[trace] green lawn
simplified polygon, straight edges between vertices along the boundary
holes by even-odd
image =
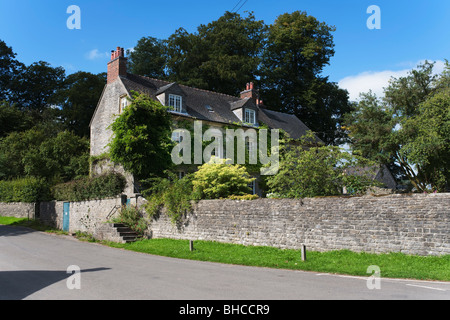
[[[189,240],[159,239],[138,241],[128,244],[122,244],[107,242],[101,242],[112,247],[168,257],[242,265],[286,269],[364,276],[371,276],[367,272],[367,268],[372,265],[378,266],[381,271],[381,277],[392,278],[404,278],[428,280],[450,281],[450,255],[435,257],[412,256],[399,253],[381,254],[357,253],[345,250],[326,252],[318,252],[308,251],[306,262],[301,261],[301,252],[297,250],[279,249],[270,247],[248,246],[233,244],[227,244],[209,241],[195,241],[193,253],[189,248]],[[21,219],[5,217],[0,217],[0,224],[26,226],[43,231],[56,232],[54,230],[27,219]],[[90,237],[80,234],[84,240],[93,241]]]

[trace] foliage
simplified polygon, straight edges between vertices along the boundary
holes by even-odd
[[[246,83],[253,80],[257,74],[259,63],[259,56],[263,47],[266,27],[263,21],[257,21],[251,12],[244,17],[237,13],[226,12],[219,19],[208,24],[199,26],[196,33],[189,33],[183,29],[177,30],[166,42],[168,56],[167,60],[168,72],[168,77],[171,81],[175,81],[192,86],[228,94],[237,95]]]
[[[341,129],[343,115],[352,110],[347,91],[340,89],[336,83],[329,82],[327,77],[321,75],[323,69],[329,62],[334,53],[333,33],[336,29],[303,12],[297,11],[280,15],[272,25],[267,25],[261,20],[257,20],[252,12],[242,15],[230,12],[226,12],[218,19],[207,24],[201,24],[193,34],[182,28],[177,30],[164,41],[147,36],[139,40],[133,51],[129,53],[132,71],[141,74],[204,89],[237,96],[249,81],[258,81],[261,89],[260,96],[265,102],[265,107],[277,111],[294,114],[313,130],[327,144],[340,144],[346,140],[345,131]]]
[[[48,62],[40,61],[31,64],[30,66],[22,66],[12,86],[13,87],[10,101],[17,103],[23,108],[28,111],[35,121],[41,121],[50,117],[54,114],[55,109],[52,109],[53,99],[56,92],[63,87],[65,76],[65,70],[61,67],[52,68]]]
[[[142,37],[133,49],[127,51],[128,61],[128,68],[131,73],[158,79],[162,79],[166,78],[165,69],[166,64],[165,45],[164,41],[151,37]]]
[[[240,196],[252,193],[248,185],[256,178],[251,178],[244,167],[237,164],[235,165],[227,164],[225,159],[217,159],[213,158],[210,162],[202,165],[193,175],[192,184],[195,197],[199,199],[213,199],[226,198],[233,195]]]
[[[68,75],[64,80],[61,89],[56,92],[52,100],[61,108],[60,115],[62,123],[65,129],[73,132],[80,137],[89,137],[89,125],[97,105],[99,99],[106,83],[106,73],[96,74],[81,71]]]
[[[398,168],[403,175],[410,181],[417,191],[424,191],[433,190],[444,191],[449,182],[449,131],[450,107],[449,90],[450,68],[447,62],[446,70],[441,75],[433,75],[433,63],[426,62],[410,72],[407,76],[392,80],[386,90],[384,99],[378,99],[372,93],[364,94],[356,109],[346,117],[346,128],[351,139],[352,148],[364,156],[381,163]]]
[[[69,181],[79,176],[87,175],[89,171],[89,143],[87,139],[81,138],[70,132],[64,131],[57,133],[47,131],[43,128],[36,127],[22,132],[12,132],[6,137],[0,140],[0,179],[13,179],[17,177],[33,177],[44,178],[49,181],[54,182],[60,182]]]
[[[8,181],[0,181],[0,202],[20,202],[31,203],[41,201],[47,201],[51,199],[50,192],[50,188],[48,183],[43,179],[31,177],[29,178],[25,178]]]
[[[237,195],[232,195],[227,198],[227,199],[234,200],[255,200],[259,198],[259,196],[255,194],[244,194],[246,195],[235,196]]]
[[[135,206],[122,206],[119,212],[119,215],[112,220],[113,223],[122,223],[138,234],[139,236],[143,236],[148,227],[148,223],[140,210]]]
[[[155,101],[145,94],[134,93],[132,99],[131,103],[116,119],[111,126],[113,133],[113,138],[109,145],[111,160],[116,163],[120,163],[126,170],[134,174],[139,179],[146,179],[152,176],[160,176],[171,164],[171,151],[173,144],[171,137],[171,132],[172,118],[166,107]]]
[[[11,95],[12,85],[18,75],[19,71],[23,66],[20,62],[15,59],[16,55],[13,51],[11,47],[8,47],[4,41],[0,40],[0,101],[7,99],[9,99]]]
[[[348,153],[335,146],[311,145],[314,138],[313,132],[310,132],[303,137],[300,146],[290,146],[283,151],[281,158],[279,171],[276,175],[267,177],[268,192],[274,195],[272,197],[291,198],[303,198],[307,197],[340,195],[344,186],[351,187],[355,193],[361,193],[374,184],[369,175],[360,175],[351,173],[348,169],[358,167],[366,167],[374,164],[360,157]]]
[[[25,112],[19,109],[17,105],[12,105],[6,101],[0,102],[0,139],[15,131],[23,131],[32,127],[32,122],[31,117]]]
[[[96,199],[111,198],[117,196],[122,193],[126,183],[125,178],[120,174],[114,172],[95,177],[86,177],[76,180],[61,184],[55,185],[52,189],[53,196],[55,200],[64,201],[83,201]]]
[[[262,55],[261,64],[261,94],[266,105],[271,109],[296,115],[327,144],[333,144],[337,145],[343,142],[346,133],[339,129],[343,115],[351,110],[352,106],[349,102],[348,93],[344,90],[340,89],[336,83],[330,83],[327,78],[320,75],[334,53],[333,33],[335,28],[320,21],[305,12],[297,11],[280,15],[270,27],[267,38],[267,44]]]
[[[194,199],[193,192],[192,178],[190,174],[180,179],[173,173],[166,172],[169,176],[169,178],[153,178],[146,181],[150,186],[144,193],[144,194],[148,201],[145,208],[150,217],[157,217],[163,208],[166,208],[166,213],[171,219],[172,223],[177,224],[181,223],[184,216],[191,211],[191,203]]]

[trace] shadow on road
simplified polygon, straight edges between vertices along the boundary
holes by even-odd
[[[73,274],[66,271],[50,271],[32,270],[28,271],[22,270],[24,271],[0,271],[0,300],[20,300],[46,287],[68,278]],[[81,274],[89,272],[96,272],[110,270],[110,268],[93,268],[91,269],[81,270]]]
[[[30,233],[33,232],[35,232],[35,230],[30,228],[18,226],[11,225],[13,226],[0,225],[0,237],[17,236]]]

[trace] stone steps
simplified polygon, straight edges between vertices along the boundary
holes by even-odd
[[[135,242],[138,237],[137,233],[132,230],[128,227],[123,224],[118,223],[114,223],[113,222],[112,227],[116,228],[116,229],[120,236],[123,240],[123,242],[128,243]]]
[[[133,231],[127,227],[123,224],[117,223],[105,223],[97,228],[94,234],[94,238],[99,240],[103,240],[115,242],[120,243],[131,243],[137,241],[138,235]]]

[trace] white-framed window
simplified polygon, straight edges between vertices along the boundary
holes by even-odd
[[[122,96],[121,98],[120,96],[119,109],[119,114],[122,113],[125,108],[129,105],[129,101],[127,96]]]
[[[256,124],[256,114],[255,110],[249,109],[245,109],[244,120],[245,123],[254,124]]]
[[[168,101],[168,106],[172,107],[174,112],[182,112],[182,97],[177,95],[169,94]]]

